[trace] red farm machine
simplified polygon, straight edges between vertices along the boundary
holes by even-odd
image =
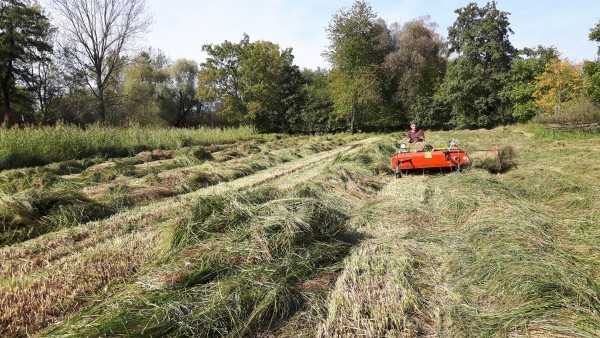
[[[398,152],[391,157],[391,165],[396,177],[400,178],[405,174],[410,172],[421,171],[423,172],[436,170],[443,171],[459,171],[471,165],[471,159],[465,150],[458,147],[458,142],[454,140],[450,140],[448,148],[441,149],[435,149],[428,144],[423,151],[411,152],[405,143],[401,144]]]

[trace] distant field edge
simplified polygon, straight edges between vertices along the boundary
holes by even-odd
[[[187,129],[144,127],[116,128],[110,127],[94,126],[83,129],[75,126],[60,125],[52,127],[0,129],[0,170],[13,169],[44,165],[57,162],[81,159],[91,157],[115,157],[130,156],[142,151],[157,149],[173,149],[186,146],[232,143],[237,141],[268,137],[264,135],[260,135],[251,127],[246,126],[235,128],[209,128]]]

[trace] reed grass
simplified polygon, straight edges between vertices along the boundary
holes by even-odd
[[[113,128],[97,126],[90,126],[85,129],[72,126],[62,125],[54,127],[49,127],[14,129],[0,129],[0,170],[32,166],[38,166],[61,161],[81,159],[94,156],[105,157],[116,157],[131,156],[142,151],[158,149],[173,149],[187,146],[232,143],[238,141],[251,139],[257,137],[254,130],[248,127],[243,127],[232,129],[174,129],[141,127],[121,128]]]

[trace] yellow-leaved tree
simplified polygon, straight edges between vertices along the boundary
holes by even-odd
[[[581,67],[573,64],[567,60],[560,60],[558,59],[547,64],[544,73],[537,77],[537,80],[534,93],[535,103],[547,114],[559,113],[563,104],[571,101],[581,96],[583,85],[583,81]]]

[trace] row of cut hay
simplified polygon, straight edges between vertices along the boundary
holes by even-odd
[[[163,240],[163,257],[154,268],[140,276],[137,283],[117,293],[109,300],[82,312],[46,333],[50,335],[118,335],[122,334],[192,336],[252,336],[262,332],[276,330],[291,316],[311,312],[309,299],[326,291],[330,285],[323,276],[330,276],[337,270],[336,263],[346,254],[353,236],[347,236],[346,225],[353,203],[360,203],[356,197],[351,204],[342,185],[330,185],[333,180],[340,180],[340,175],[326,171],[317,180],[322,183],[303,184],[284,191],[270,187],[259,188],[245,192],[200,198],[189,210],[187,216],[165,229]],[[364,168],[362,164],[349,161],[343,165]]]
[[[115,128],[96,126],[90,126],[85,129],[62,125],[64,126],[15,129],[4,129],[0,131],[0,169],[7,169],[42,165],[50,163],[96,156],[118,157],[132,155],[145,150],[162,149],[171,149],[194,145],[204,145],[230,143],[241,140],[246,140],[256,137],[255,131],[247,126],[233,129],[211,129],[207,128],[187,129],[135,127],[127,128]]]
[[[41,188],[70,183],[75,183],[80,186],[85,186],[101,182],[108,182],[120,176],[127,175],[140,177],[153,172],[171,169],[196,164],[200,161],[212,160],[214,155],[218,156],[237,144],[198,146],[186,147],[174,150],[158,150],[142,152],[130,157],[109,159],[105,157],[96,157],[80,160],[71,160],[49,164],[44,166],[0,171],[0,190],[6,193],[14,193],[33,188]],[[238,146],[244,146],[246,142],[239,142]]]
[[[54,230],[77,225],[82,222],[86,222],[104,218],[115,212],[113,207],[90,200],[81,194],[69,189],[60,189],[51,191],[43,189],[30,191],[12,195],[0,194],[0,247],[29,239]]]
[[[324,191],[318,185],[307,189],[303,187],[288,193],[272,189],[259,189],[245,193],[201,198],[191,209],[188,215],[165,232],[166,265],[146,273],[152,282],[116,295],[105,303],[88,310],[50,331],[48,335],[60,335],[67,332],[77,335],[113,335],[130,334],[149,335],[220,336],[225,335],[246,336],[275,326],[299,309],[304,301],[300,285],[328,268],[347,252],[350,243],[342,242],[340,235],[345,229],[349,207],[337,200],[325,200],[308,195],[307,191]]]
[[[17,194],[5,195],[0,201],[0,246],[11,244],[32,238],[45,233],[73,226],[83,222],[97,220],[111,215],[121,210],[162,198],[196,190],[211,185],[236,179],[290,160],[287,150],[272,153],[265,149],[266,154],[260,154],[264,149],[258,148],[259,154],[228,161],[198,166],[199,160],[194,161],[196,166],[186,170],[194,172],[190,178],[179,178],[185,182],[181,188],[177,180],[167,180],[161,183],[160,174],[129,185],[125,183],[107,185],[105,190],[94,195],[78,193],[80,187],[89,186],[90,181],[87,176],[76,182],[72,180],[64,181],[60,184],[54,183],[50,188],[44,187],[30,189]],[[132,165],[120,162],[100,170],[95,170],[92,181],[103,181],[98,177],[105,177],[109,181],[132,170]],[[298,149],[294,156],[307,156],[311,151],[329,149],[331,145],[327,142],[305,146]],[[206,158],[208,153],[202,152],[202,156]],[[92,186],[96,189],[102,186]]]
[[[428,300],[424,298],[422,292],[423,284],[422,277],[424,264],[434,264],[435,260],[432,254],[412,241],[406,241],[405,236],[411,231],[411,225],[418,227],[426,225],[428,211],[421,209],[421,204],[429,193],[423,177],[408,177],[386,185],[375,198],[354,213],[351,225],[365,238],[344,262],[344,268],[327,300],[322,319],[316,329],[318,337],[347,337],[354,336],[377,337],[410,337],[431,334],[430,327],[433,318],[426,313]]]
[[[96,294],[95,288],[102,288],[112,281],[111,275],[101,270],[79,268],[75,274],[72,266],[104,266],[108,271],[112,271],[112,266],[122,266],[121,261],[108,259],[113,253],[117,256],[129,247],[140,248],[141,259],[127,263],[129,271],[137,271],[149,262],[143,257],[149,257],[160,248],[155,238],[160,222],[179,217],[183,209],[189,206],[193,198],[213,192],[247,188],[276,177],[282,173],[306,167],[311,163],[330,159],[334,154],[350,147],[345,147],[330,153],[326,152],[305,160],[284,165],[279,169],[252,176],[229,184],[184,196],[164,203],[156,203],[150,206],[119,215],[99,223],[94,223],[47,235],[0,251],[3,260],[2,271],[5,277],[0,281],[0,301],[12,299],[16,289],[6,288],[6,282],[19,290],[19,299],[24,303],[28,303],[27,296],[35,296],[38,301],[29,303],[38,305],[27,306],[29,317],[14,317],[7,319],[14,327],[32,331],[58,320],[58,316],[66,315],[87,302],[88,297]],[[0,303],[0,308],[23,307],[18,303]],[[68,297],[61,298],[64,287],[71,290]],[[62,280],[62,284],[53,284],[54,279],[48,279],[50,272],[54,278]],[[22,312],[9,311],[22,316]],[[81,284],[89,287],[74,287]],[[125,253],[121,257],[129,257]]]
[[[120,213],[100,223],[94,222],[44,235],[36,239],[8,247],[0,250],[0,256],[3,262],[0,268],[0,275],[13,274],[23,275],[35,271],[41,267],[50,268],[57,260],[66,255],[71,255],[100,241],[106,241],[121,234],[122,230],[130,225],[138,225],[142,227],[148,227],[169,217],[176,217],[179,213],[178,208],[189,204],[189,200],[195,196],[200,196],[205,194],[252,186],[281,176],[280,172],[294,171],[300,168],[304,168],[308,163],[329,159],[332,155],[327,152],[300,161],[284,165],[280,169],[276,169],[235,181],[229,184],[215,186],[182,196],[176,199],[169,199],[163,203],[156,203],[129,211]],[[35,264],[34,261],[42,261],[43,265]],[[348,148],[344,148],[332,152],[337,153]]]
[[[584,156],[587,148],[595,146],[588,141],[574,141],[562,151],[545,152],[546,141],[538,139],[522,139],[515,142],[522,155],[519,168],[501,176],[492,176],[480,170],[435,177],[406,177],[385,188],[382,200],[361,211],[355,219],[374,239],[367,239],[347,261],[346,266],[329,300],[328,313],[318,332],[322,336],[443,336],[460,337],[483,336],[563,336],[594,337],[600,335],[600,305],[598,231],[600,187],[593,177],[585,174],[587,168],[597,165],[600,158],[596,156]],[[493,141],[502,141],[509,133]]]

